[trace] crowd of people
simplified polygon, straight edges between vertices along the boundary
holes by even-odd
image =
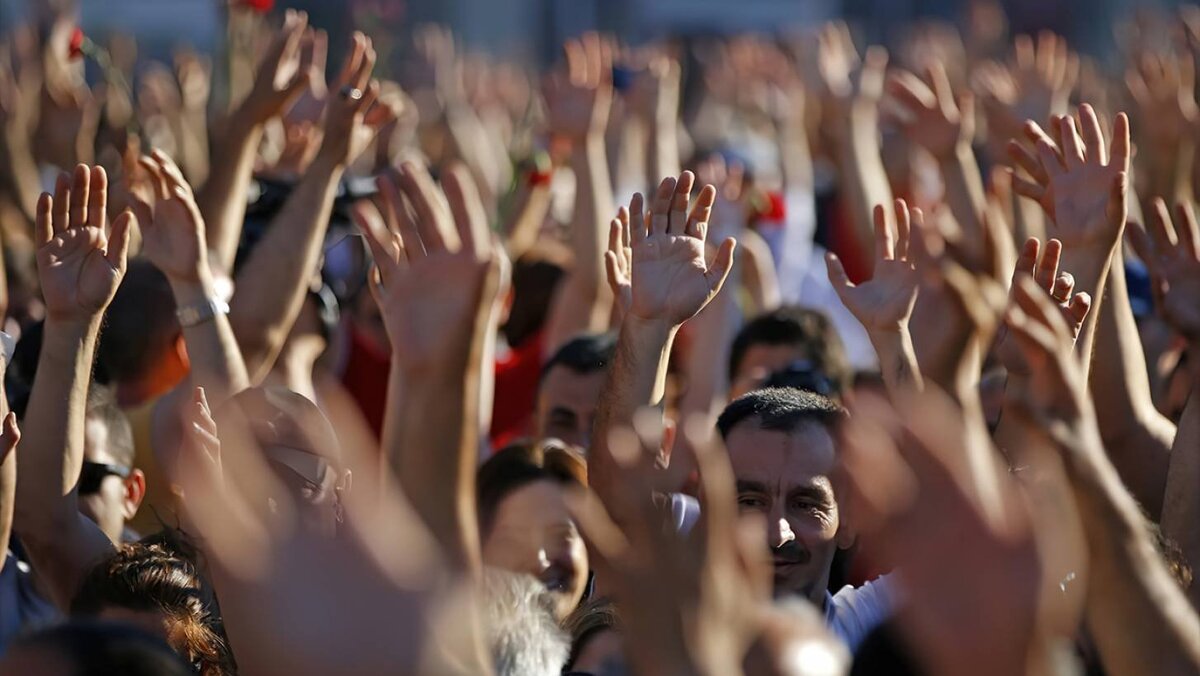
[[[549,70],[465,52],[447,29],[424,25],[394,34],[327,35],[303,13],[260,2],[228,2],[220,54],[177,50],[171,64],[142,57],[130,36],[84,36],[75,14],[51,2],[0,39],[0,232],[5,396],[0,397],[0,674],[137,674],[858,675],[1200,675],[1200,591],[1191,570],[1200,557],[1200,167],[1196,71],[1200,58],[1200,8],[1135,17],[1102,58],[1083,56],[1057,34],[1009,35],[998,4],[978,1],[960,26],[922,20],[896,31],[891,45],[864,45],[843,22],[767,35],[671,36],[640,44],[597,32],[569,39]]]

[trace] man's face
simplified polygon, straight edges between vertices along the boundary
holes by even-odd
[[[745,351],[731,382],[730,401],[763,386],[772,373],[785,368],[797,361],[809,358],[806,352],[801,346],[785,344],[757,344],[751,346]]]
[[[606,377],[605,371],[601,370],[583,375],[563,366],[555,366],[545,376],[539,390],[537,417],[537,433],[540,438],[555,438],[584,452],[589,448],[594,416]]]
[[[739,511],[760,513],[767,519],[768,543],[773,556],[775,592],[777,596],[799,595],[822,607],[832,561],[838,546],[839,514],[829,476],[835,465],[834,442],[825,427],[817,423],[804,423],[792,432],[765,430],[752,418],[735,425],[726,440],[737,485]]]
[[[81,482],[79,501],[80,512],[95,522],[113,542],[120,542],[125,523],[135,515],[145,492],[145,480],[141,471],[134,469],[124,478],[115,474],[105,474],[94,492],[85,493]],[[106,465],[120,465],[111,453],[109,447],[109,432],[106,422],[89,417],[85,425],[84,462]]]

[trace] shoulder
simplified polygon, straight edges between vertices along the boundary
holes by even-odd
[[[890,575],[884,575],[857,588],[850,586],[843,587],[837,594],[830,595],[827,599],[826,613],[829,626],[853,651],[872,630],[891,616],[895,606],[894,583]]]

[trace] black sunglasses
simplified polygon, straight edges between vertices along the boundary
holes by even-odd
[[[118,476],[125,480],[130,474],[130,469],[119,465],[106,463],[99,463],[84,461],[82,465],[78,487],[78,495],[89,495],[98,492],[101,484],[107,476]]]

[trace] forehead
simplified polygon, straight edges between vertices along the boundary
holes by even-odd
[[[582,374],[563,366],[555,366],[545,375],[539,390],[539,400],[544,409],[560,407],[578,411],[590,411],[597,406],[606,378],[605,370]]]
[[[745,352],[738,367],[737,376],[756,372],[764,372],[769,373],[783,368],[798,360],[807,358],[808,354],[803,346],[792,343],[786,344],[756,344],[749,347]]]
[[[86,461],[98,463],[114,463],[117,461],[109,449],[109,430],[106,422],[100,419],[89,417],[85,422],[84,457]]]
[[[833,438],[824,426],[815,422],[805,422],[791,432],[762,429],[753,418],[736,425],[730,432],[726,442],[736,480],[785,486],[804,485],[827,481],[836,461]]]
[[[507,529],[534,529],[545,526],[571,522],[570,515],[567,510],[562,487],[548,480],[538,480],[523,486],[507,494],[498,504],[493,521],[492,530]]]

